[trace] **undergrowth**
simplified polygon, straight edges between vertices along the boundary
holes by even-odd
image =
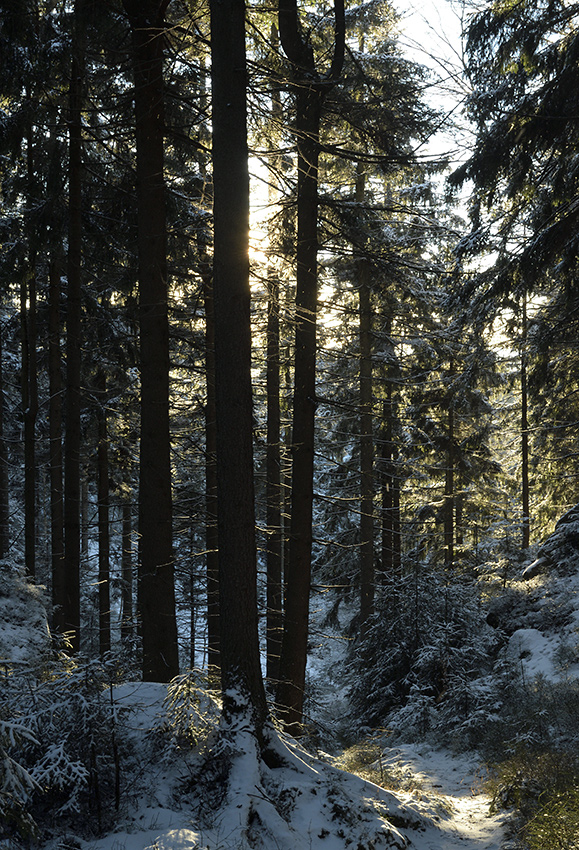
[[[536,750],[521,748],[515,755],[492,767],[487,789],[492,796],[492,810],[514,809],[517,814],[516,827],[518,837],[529,850],[575,850],[579,834],[579,761],[575,755],[562,750]]]

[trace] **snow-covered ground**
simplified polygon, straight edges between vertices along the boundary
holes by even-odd
[[[43,845],[43,850],[72,846],[87,850],[240,850],[243,846],[267,850],[319,848],[325,850],[396,848],[416,848],[420,850],[499,850],[503,837],[503,817],[488,817],[488,799],[482,792],[476,759],[435,750],[425,745],[401,745],[383,750],[380,760],[388,774],[396,774],[407,791],[389,791],[310,756],[291,742],[279,740],[280,751],[286,760],[284,766],[269,768],[253,756],[250,738],[244,753],[237,756],[226,796],[215,806],[213,801],[203,799],[202,783],[194,773],[201,763],[184,748],[161,743],[168,727],[165,706],[166,686],[147,683],[133,683],[114,688],[114,699],[119,721],[127,741],[131,741],[137,764],[132,787],[125,792],[122,815],[115,831],[97,840],[80,840],[75,836],[60,836]]]

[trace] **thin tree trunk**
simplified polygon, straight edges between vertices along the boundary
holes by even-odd
[[[49,282],[49,411],[49,448],[51,527],[52,605],[53,609],[52,626],[56,633],[62,634],[67,630],[64,615],[66,608],[66,587],[64,550],[63,477],[62,430],[63,426],[62,398],[63,394],[62,363],[60,340],[60,267],[56,260],[51,263]]]
[[[318,199],[317,192],[319,143],[318,138],[322,96],[315,88],[303,86],[297,93],[298,181],[298,212],[294,389],[292,432],[292,482],[289,557],[285,611],[277,702],[281,708],[284,725],[291,734],[299,734],[302,721],[309,626],[309,600],[311,577],[312,528],[314,464],[316,337],[317,297],[317,221]]]
[[[25,567],[27,576],[34,580],[36,573],[36,456],[35,436],[38,401],[36,349],[36,278],[33,260],[32,268],[22,281],[20,297],[21,341],[22,365],[21,369],[22,383],[22,403],[24,427],[24,515]]]
[[[527,306],[526,295],[523,295],[522,310],[522,327],[521,366],[521,456],[522,491],[522,550],[528,549],[530,542],[530,504],[529,481],[529,435],[528,412],[527,365],[526,345],[527,341]]]
[[[84,60],[83,51],[83,0],[76,0],[74,8],[74,29],[69,98],[69,185],[67,289],[66,340],[66,391],[64,481],[64,536],[65,602],[63,622],[64,630],[70,639],[71,650],[77,653],[80,647],[80,494],[81,417],[81,296],[82,228],[82,127],[81,118],[82,96],[81,92]]]
[[[454,427],[455,429],[453,400],[450,394],[448,398],[447,423],[447,452],[445,474],[444,509],[444,557],[446,566],[451,567],[454,562],[454,536],[455,532],[454,515],[455,502],[454,483]],[[455,372],[451,363],[450,376]]]
[[[369,286],[362,271],[359,290],[360,334],[360,473],[361,482],[360,497],[360,507],[361,513],[360,526],[361,548],[360,552],[361,624],[362,634],[366,632],[366,627],[374,609],[374,532],[373,509],[373,462],[374,454],[372,412],[372,341],[371,301]]]
[[[304,39],[299,20],[296,0],[279,0],[279,31],[284,52],[292,64],[294,89],[296,98],[296,131],[298,162],[296,286],[294,393],[292,433],[292,483],[289,560],[287,573],[284,627],[280,664],[280,679],[276,696],[285,728],[295,736],[301,733],[307,657],[311,571],[315,412],[316,402],[315,376],[316,366],[318,171],[320,118],[324,96],[336,82],[343,64],[345,27],[343,0],[335,0],[335,19],[336,41],[331,67],[326,77],[322,78],[316,70],[313,50],[308,39]]]
[[[374,452],[372,406],[373,396],[372,371],[372,327],[371,294],[367,278],[368,272],[364,259],[359,256],[358,271],[359,319],[360,419],[360,621],[362,637],[366,635],[368,623],[374,609],[375,580],[374,571],[373,468]],[[356,201],[360,204],[364,202],[365,184],[365,173],[362,166],[358,163],[356,186]]]
[[[219,600],[219,549],[217,519],[218,514],[217,491],[216,429],[215,372],[215,339],[213,289],[213,283],[208,263],[204,263],[203,284],[205,315],[205,364],[206,386],[205,422],[206,452],[205,456],[206,560],[207,590],[207,631],[209,678],[211,682],[218,681],[220,666],[220,623]]]
[[[9,475],[7,442],[5,430],[6,424],[5,406],[3,341],[4,335],[4,327],[0,327],[0,560],[8,555],[10,544],[10,518],[9,495]]]
[[[110,651],[111,645],[110,581],[110,540],[109,517],[109,473],[106,398],[106,373],[101,372],[98,379],[98,388],[100,399],[97,416],[98,426],[97,471],[98,533],[98,589],[99,611],[99,652],[101,656]]]
[[[266,617],[266,641],[267,675],[270,683],[278,682],[283,628],[283,549],[282,504],[280,365],[280,285],[274,270],[269,269],[267,285],[267,348],[266,359],[267,433],[266,470],[266,566],[267,584]],[[271,122],[270,145],[273,158],[272,166],[277,172],[281,167],[281,157],[278,151],[278,128],[284,123],[279,86],[274,82],[271,93]],[[279,38],[276,26],[272,22],[270,38],[272,49],[277,52],[279,46]],[[278,193],[272,182],[269,192],[269,205],[275,204]]]
[[[253,472],[250,298],[248,250],[249,216],[249,184],[246,118],[245,4],[243,0],[210,0],[211,26],[213,122],[214,226],[214,289],[219,552],[221,631],[221,675],[224,719],[230,721],[241,715],[251,717],[253,731],[263,747],[263,732],[268,714],[261,672],[257,622],[257,577]]]
[[[81,470],[81,480],[80,484],[81,490],[80,520],[81,524],[81,569],[88,566],[89,554],[90,519],[89,490],[89,485],[86,470]]]
[[[131,638],[134,630],[133,611],[133,553],[132,530],[132,506],[129,496],[122,501],[122,535],[121,568],[122,575],[121,596],[122,607],[121,622],[121,639],[125,641]]]
[[[139,487],[139,555],[140,577],[139,599],[143,650],[143,676],[146,681],[170,681],[179,671],[174,585],[169,400],[169,348],[166,216],[164,174],[164,98],[163,67],[164,15],[168,0],[123,0],[132,28],[135,87],[139,279],[140,357],[141,361],[141,431]]]
[[[266,511],[266,527],[267,613],[266,621],[267,673],[269,681],[274,682],[278,680],[283,629],[282,564],[281,471],[280,439],[281,435],[280,390],[280,359],[279,336],[280,331],[279,308],[279,282],[272,274],[267,281],[268,303],[267,346],[267,372],[266,376],[267,392]]]

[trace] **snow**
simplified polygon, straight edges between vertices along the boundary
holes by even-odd
[[[24,664],[36,662],[50,651],[50,641],[44,601],[42,597],[42,589],[27,584],[9,563],[3,561],[0,565],[0,662],[9,661],[13,664]]]
[[[223,800],[203,803],[203,780],[199,772],[199,763],[185,750],[150,747],[167,724],[166,705],[167,686],[148,683],[129,683],[113,689],[117,718],[125,733],[140,750],[140,774],[135,781],[136,799],[126,809],[117,830],[97,840],[78,840],[81,850],[239,850],[245,847],[279,850],[370,848],[416,848],[420,850],[500,850],[504,817],[488,817],[488,799],[481,791],[476,756],[458,756],[424,745],[384,747],[379,761],[412,790],[390,791],[312,756],[292,740],[272,732],[271,747],[284,763],[270,768],[259,758],[254,738],[243,724],[218,745],[214,758],[228,757],[230,764],[229,783]],[[48,842],[42,850],[52,850],[59,845]],[[194,776],[187,788],[183,781],[187,774]]]

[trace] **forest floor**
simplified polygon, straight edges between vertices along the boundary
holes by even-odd
[[[505,815],[491,817],[479,765],[472,755],[453,755],[425,744],[401,745],[381,750],[370,771],[375,778],[394,779],[392,791],[307,754],[290,740],[278,739],[286,757],[286,766],[269,769],[252,756],[251,747],[234,758],[228,790],[220,800],[217,786],[208,794],[199,780],[199,762],[183,751],[163,744],[165,686],[139,683],[117,687],[115,700],[129,724],[123,723],[133,741],[133,751],[138,754],[132,769],[134,778],[113,831],[97,840],[79,840],[77,836],[61,835],[42,845],[44,850],[73,846],[82,850],[240,850],[247,847],[268,850],[378,850],[382,848],[430,850],[506,850]]]
[[[387,769],[394,768],[406,784],[416,783],[417,788],[414,793],[426,801],[438,799],[442,808],[448,810],[448,816],[438,823],[439,831],[424,841],[416,842],[420,850],[449,850],[459,847],[468,850],[507,850],[509,843],[506,836],[509,816],[504,813],[490,815],[490,799],[485,790],[486,770],[472,754],[455,755],[444,749],[434,749],[427,744],[399,745],[383,753],[382,762]]]

